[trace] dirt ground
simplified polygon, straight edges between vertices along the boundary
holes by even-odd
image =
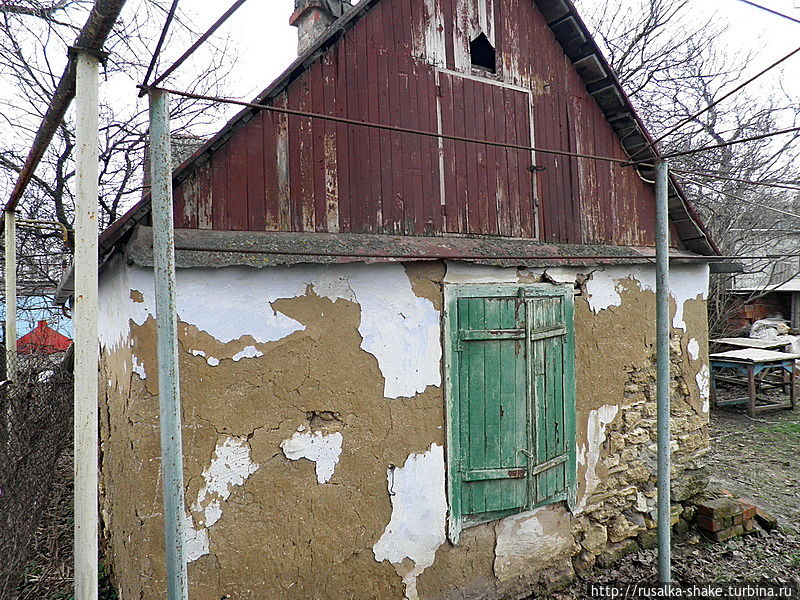
[[[688,584],[735,582],[769,583],[793,587],[795,597],[800,597],[800,408],[763,413],[755,419],[749,418],[742,407],[731,407],[711,411],[711,449],[708,462],[711,479],[710,490],[726,490],[767,510],[779,519],[779,528],[770,532],[758,530],[756,534],[719,544],[709,543],[695,529],[673,540],[673,574],[675,583]],[[573,600],[593,597],[591,592],[592,584],[605,583],[657,582],[657,556],[655,550],[644,550],[626,557],[610,570],[595,570],[585,575],[567,590],[549,597],[555,600]],[[739,390],[720,389],[720,398],[735,393],[741,395]]]
[[[778,517],[785,528],[800,531],[800,406],[793,410],[783,410],[762,413],[754,419],[749,418],[742,408],[726,408],[713,411],[711,421],[712,451],[709,458],[709,465],[712,486],[729,490],[735,495],[762,506]]]

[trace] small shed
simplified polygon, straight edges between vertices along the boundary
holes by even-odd
[[[442,134],[448,139],[246,108],[174,172],[178,312],[187,507],[185,524],[192,598],[380,599],[521,598],[563,585],[580,571],[652,542],[656,511],[654,191],[652,165],[631,166],[577,156],[653,157],[647,133],[571,2],[564,0],[364,0],[352,6],[337,0],[301,0],[292,18],[303,44],[299,58],[256,99],[256,103]],[[101,236],[100,308],[103,522],[107,556],[123,598],[164,597],[164,578],[152,242],[148,197]],[[717,251],[678,185],[670,185],[674,509],[702,488],[708,439],[707,264]],[[510,145],[541,147],[558,153],[514,149]]]

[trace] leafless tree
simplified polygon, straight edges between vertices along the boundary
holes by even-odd
[[[681,123],[689,121],[659,143],[662,150],[669,153],[728,143],[800,124],[800,104],[766,77],[700,115],[696,114],[718,100],[741,81],[755,72],[751,54],[727,55],[717,42],[726,30],[719,19],[698,20],[690,0],[631,0],[629,10],[619,10],[619,6],[580,0],[580,5],[618,76],[650,130],[658,139]],[[725,254],[742,255],[780,254],[797,245],[798,218],[764,209],[769,206],[796,215],[800,206],[798,191],[750,184],[758,182],[800,187],[800,132],[693,154],[672,160],[676,175],[700,211],[714,239]],[[798,274],[798,259],[745,261],[747,269],[763,287],[790,279]],[[723,332],[731,309],[730,297],[725,293],[732,285],[731,276],[713,278],[710,320],[713,333]],[[696,172],[682,175],[679,170]]]
[[[4,83],[0,91],[0,197],[7,198],[22,167],[34,136],[64,67],[69,48],[93,4],[90,0],[13,1],[0,0],[0,78]],[[106,45],[110,57],[104,66],[101,105],[99,226],[103,228],[115,220],[142,195],[144,156],[148,124],[146,99],[138,99],[136,85],[142,82],[170,3],[166,0],[134,0],[129,2]],[[20,218],[58,222],[71,231],[73,219],[73,151],[75,142],[73,118],[68,116],[58,130],[19,207]],[[64,245],[58,230],[27,229],[19,231],[18,256],[32,282],[55,284],[61,271],[62,253],[72,248],[72,238]],[[198,57],[193,69],[175,80],[182,88],[199,94],[220,96],[234,58],[229,41],[223,39]],[[207,132],[220,114],[219,107],[208,102],[176,97],[171,106],[173,134],[187,136]],[[186,16],[178,13],[164,47],[184,48],[197,36]]]

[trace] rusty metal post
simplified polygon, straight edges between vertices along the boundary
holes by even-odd
[[[169,94],[153,88],[149,91],[150,110],[150,143],[151,189],[157,332],[157,342],[163,493],[168,600],[188,600],[187,561],[184,536],[185,509],[184,500],[181,412],[177,333],[174,226],[173,222],[171,146],[169,123]]]

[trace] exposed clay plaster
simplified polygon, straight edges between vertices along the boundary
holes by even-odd
[[[622,302],[620,283],[627,278],[636,281],[640,289],[655,292],[656,288],[655,270],[652,266],[635,265],[626,267],[606,267],[594,270],[586,285],[590,307],[595,314],[614,306],[620,306]],[[676,309],[672,324],[673,327],[686,330],[687,326],[683,318],[684,306],[687,301],[699,298],[707,299],[709,270],[707,265],[681,265],[673,267],[670,271],[670,294],[676,303]]]
[[[613,405],[605,405],[598,409],[590,411],[588,419],[586,444],[582,446],[577,457],[577,462],[585,468],[585,486],[576,508],[577,515],[585,508],[588,497],[596,490],[600,480],[596,473],[596,469],[600,456],[601,446],[606,439],[606,428],[615,418],[619,410],[619,406]]]
[[[376,561],[381,562],[387,560],[397,567],[402,576],[407,600],[417,600],[416,578],[427,568],[433,565],[437,549],[446,541],[446,524],[447,504],[445,492],[445,471],[443,447],[433,443],[429,450],[421,454],[410,454],[403,466],[387,470],[387,487],[392,501],[392,516],[383,534],[373,548]],[[402,564],[409,559],[413,562],[413,569]]]
[[[339,431],[331,434],[324,434],[320,431],[314,432],[305,431],[305,427],[302,427],[289,438],[284,440],[280,445],[286,458],[293,460],[307,459],[315,463],[315,470],[318,484],[327,484],[333,475],[342,450],[343,436]]]
[[[692,360],[697,360],[699,356],[700,350],[700,346],[698,340],[693,337],[689,342],[687,346],[687,350]]]
[[[703,402],[702,407],[702,413],[709,413],[710,393],[710,372],[708,367],[705,363],[699,372],[696,376],[696,380],[701,398]]]
[[[494,572],[500,582],[511,581],[521,577],[529,576],[555,560],[569,560],[575,542],[571,532],[571,517],[562,504],[546,506],[502,519],[497,525],[497,537],[495,551]]]
[[[177,310],[180,321],[206,332],[220,342],[227,343],[249,335],[258,343],[278,341],[306,327],[272,307],[276,300],[303,296],[310,287],[321,297],[358,303],[363,310],[359,331],[362,337],[362,348],[375,357],[385,378],[385,398],[413,397],[429,386],[441,386],[440,314],[428,299],[416,297],[402,264],[382,264],[366,269],[361,265],[344,265],[331,268],[320,265],[307,265],[261,270],[244,267],[232,267],[216,269],[180,269],[177,273]],[[129,319],[141,326],[154,312],[152,271],[135,267],[120,267],[104,278],[101,294],[101,343],[111,350],[126,338],[130,330]],[[234,360],[260,356],[260,350],[250,343],[235,355]],[[210,366],[219,365],[219,359],[208,356],[207,361]],[[192,354],[205,356],[203,349],[195,349]]]
[[[208,529],[217,523],[222,516],[223,503],[230,497],[233,487],[242,486],[249,477],[258,470],[260,465],[253,462],[250,457],[250,448],[246,440],[240,438],[228,437],[216,447],[211,463],[202,473],[205,483],[200,489],[191,507],[192,511],[200,514],[196,526],[193,518],[187,515],[184,528],[184,534],[188,549],[189,561],[196,560],[210,551]]]

